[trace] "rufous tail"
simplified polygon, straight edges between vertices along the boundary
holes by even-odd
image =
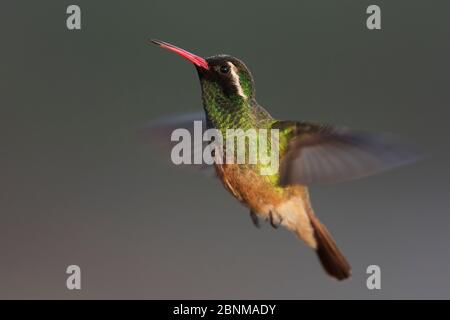
[[[310,220],[311,225],[314,231],[314,236],[317,243],[316,248],[316,252],[323,267],[329,275],[339,280],[343,280],[350,277],[351,273],[351,267],[342,253],[341,253],[332,237],[326,228],[312,212],[308,210],[307,214]]]

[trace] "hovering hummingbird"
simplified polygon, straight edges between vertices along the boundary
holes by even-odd
[[[308,185],[316,183],[333,183],[367,176],[415,160],[415,154],[403,145],[383,135],[357,131],[332,126],[301,121],[283,121],[275,119],[262,107],[256,102],[254,80],[249,70],[241,60],[229,55],[219,55],[203,58],[163,41],[150,40],[155,44],[179,55],[193,63],[197,70],[201,85],[203,105],[207,128],[215,128],[219,130],[256,128],[261,129],[278,129],[280,134],[279,145],[279,154],[280,164],[278,172],[273,176],[262,176],[255,166],[244,164],[214,164],[216,173],[227,190],[250,210],[250,216],[255,226],[259,227],[261,219],[269,222],[275,228],[281,225],[291,231],[317,252],[320,261],[327,273],[338,280],[347,279],[351,274],[351,267],[339,249],[326,227],[319,221],[312,208],[308,191]]]

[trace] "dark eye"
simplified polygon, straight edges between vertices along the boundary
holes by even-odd
[[[223,65],[221,66],[220,67],[220,72],[224,74],[225,74],[229,73],[230,69],[231,68],[227,65]]]

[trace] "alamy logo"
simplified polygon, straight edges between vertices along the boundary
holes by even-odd
[[[369,30],[380,30],[381,28],[381,10],[379,6],[375,5],[371,5],[367,8],[366,13],[371,15],[366,19],[366,25]]]
[[[370,275],[367,279],[366,284],[366,285],[369,290],[373,290],[375,289],[380,290],[381,288],[381,270],[379,266],[377,265],[371,265],[367,267],[366,273]]]
[[[77,290],[81,290],[81,270],[79,266],[77,265],[69,265],[66,270],[66,273],[70,275],[69,276],[66,281],[66,285],[67,289],[72,290],[76,289]]]
[[[67,17],[66,22],[67,29],[72,30],[80,30],[81,28],[81,10],[79,6],[77,5],[69,5],[66,10],[66,13],[70,15]]]
[[[227,129],[222,131],[217,129],[208,129],[203,132],[201,121],[194,121],[194,137],[191,136],[191,132],[184,128],[175,129],[172,133],[171,137],[171,141],[179,141],[172,149],[171,156],[172,162],[177,165],[182,164],[244,164],[257,165],[261,175],[272,175],[278,173],[279,163],[279,129]],[[209,144],[200,152],[192,152],[192,149],[197,150],[206,142]]]

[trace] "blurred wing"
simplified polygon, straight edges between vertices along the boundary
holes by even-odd
[[[194,121],[202,121],[202,135],[206,128],[206,120],[204,112],[200,112],[177,115],[155,119],[146,125],[142,126],[138,131],[138,135],[141,142],[147,145],[165,158],[168,162],[172,163],[170,156],[172,148],[179,142],[177,141],[171,141],[172,132],[176,129],[182,128],[188,130],[192,138],[191,149],[191,159],[194,159],[195,155],[199,155],[202,156],[204,147],[208,144],[208,142],[204,142],[198,146],[193,143],[194,135]],[[178,166],[197,168],[195,169],[206,169],[212,173],[213,166],[210,165],[204,164],[183,164]]]
[[[280,165],[280,185],[296,184],[335,183],[367,176],[418,160],[421,156],[411,148],[394,138],[387,135],[356,131],[345,128],[337,128],[332,126],[301,122],[279,121],[273,127],[281,130],[280,134],[288,137]]]

